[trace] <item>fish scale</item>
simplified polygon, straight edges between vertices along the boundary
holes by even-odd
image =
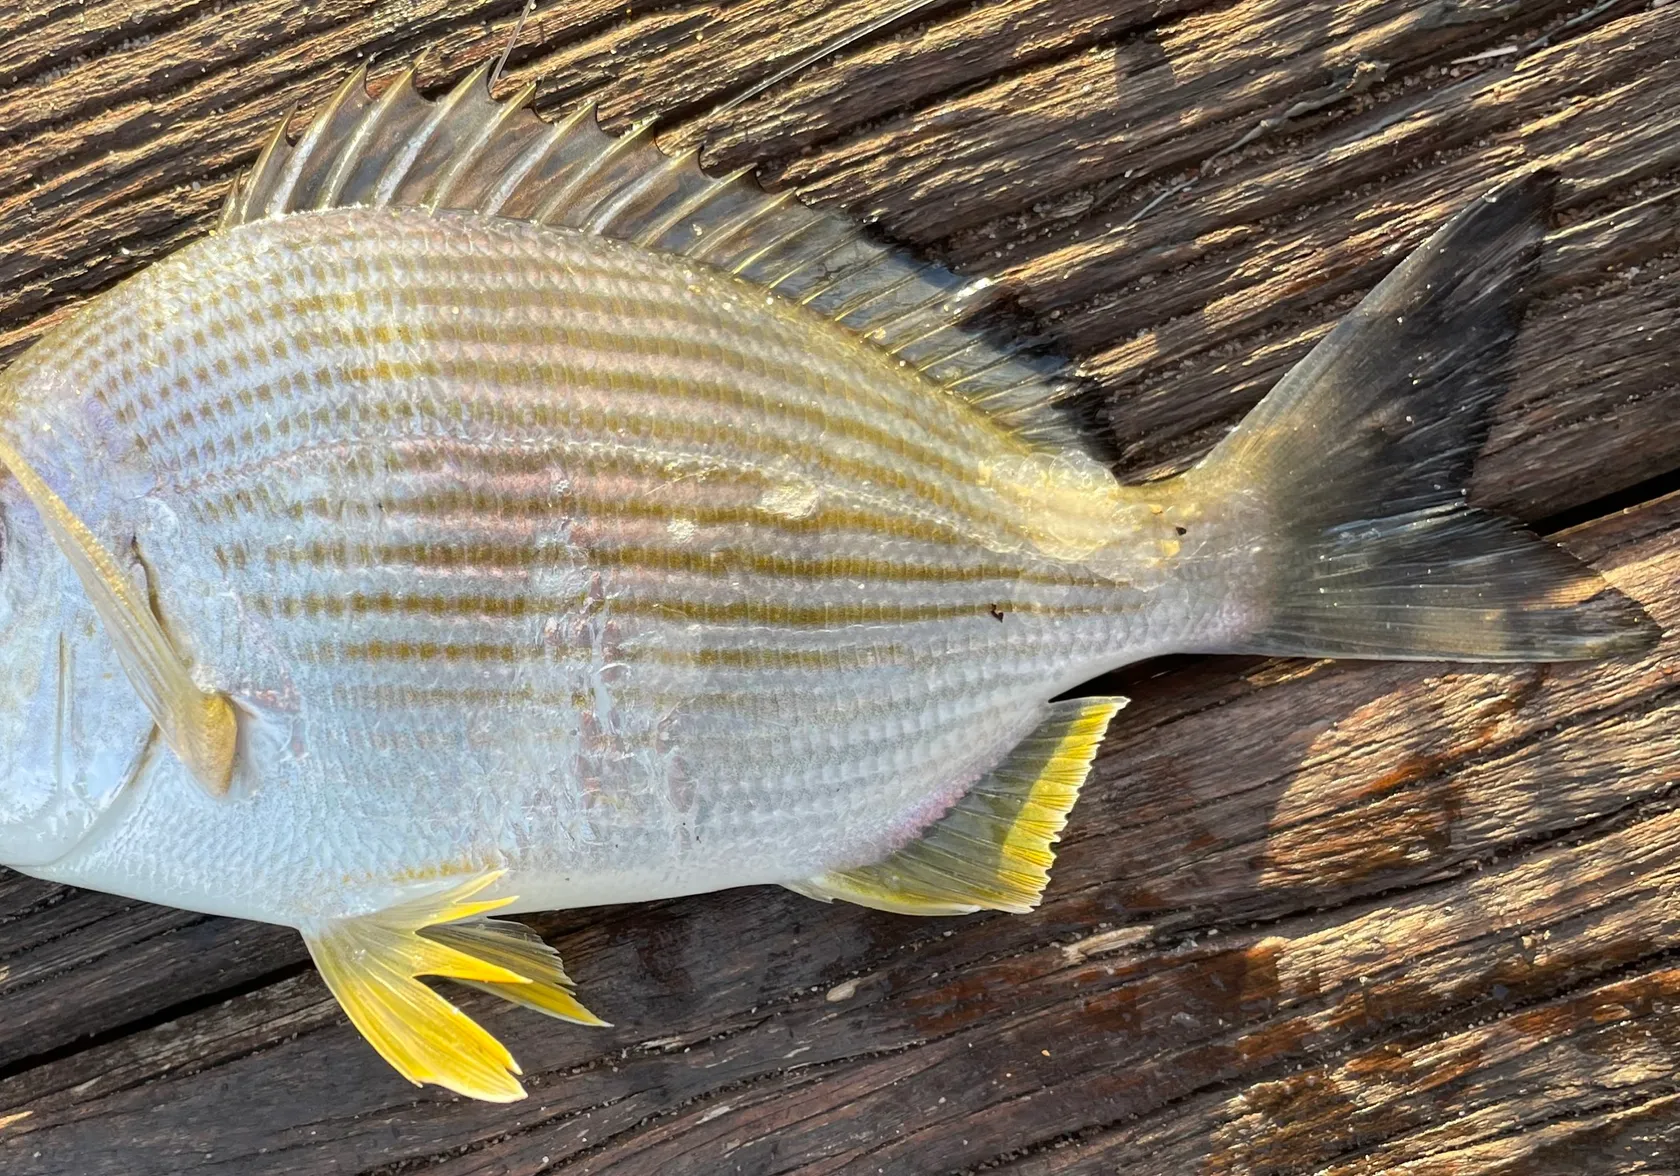
[[[843,220],[601,130],[585,112],[553,125],[487,96],[481,71],[435,105],[402,80],[375,100],[353,76],[295,145],[278,133],[231,195],[219,230],[96,299],[0,375],[1,594],[0,744],[11,774],[0,792],[0,857],[40,876],[298,928],[349,1018],[402,1075],[488,1099],[521,1095],[509,1052],[416,977],[441,975],[572,1022],[597,1024],[542,941],[489,912],[632,901],[762,882],[911,915],[1031,910],[1045,890],[1056,842],[1121,698],[1056,698],[1102,671],[1169,651],[1521,660],[1601,656],[1649,647],[1650,620],[1569,556],[1462,500],[1541,235],[1551,182],[1533,175],[1469,209],[1398,269],[1189,474],[1141,487],[1115,482],[1068,411],[1078,398],[1062,367],[996,317],[996,290],[869,240]]]

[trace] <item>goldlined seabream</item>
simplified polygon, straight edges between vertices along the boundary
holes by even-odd
[[[552,950],[505,912],[651,899],[763,882],[913,915],[1032,908],[1047,882],[1053,846],[1121,698],[1050,701],[1105,670],[1170,650],[1503,661],[1590,658],[1648,648],[1652,622],[1571,556],[1463,500],[1542,235],[1552,181],[1532,173],[1477,201],[1402,264],[1190,473],[1150,485],[1122,486],[1092,451],[1073,410],[1077,384],[999,325],[998,291],[874,242],[842,219],[600,128],[587,108],[551,124],[528,112],[529,90],[495,103],[482,70],[434,102],[402,78],[372,98],[357,74],[293,144],[277,132],[212,233],[87,304],[0,375],[0,652],[0,860],[42,878],[295,927],[359,1031],[405,1077],[491,1100],[523,1094],[509,1051],[417,976],[448,977],[567,1020],[594,1024]]]

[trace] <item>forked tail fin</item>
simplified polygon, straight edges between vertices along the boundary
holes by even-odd
[[[1590,658],[1650,648],[1661,632],[1640,607],[1566,552],[1506,519],[1465,505],[1464,494],[1473,462],[1488,433],[1488,412],[1505,388],[1507,362],[1522,310],[1524,284],[1535,266],[1556,180],[1547,173],[1531,173],[1461,212],[1406,260],[1277,385],[1241,424],[1180,481],[1183,506],[1230,518],[1243,554],[1225,560],[1249,623],[1224,647],[1233,651],[1318,656],[1517,661]]]

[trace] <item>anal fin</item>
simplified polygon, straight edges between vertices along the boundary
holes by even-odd
[[[498,1102],[514,1101],[525,1096],[518,1065],[504,1045],[417,977],[424,975],[455,980],[563,1019],[590,1025],[604,1025],[575,1000],[557,954],[533,933],[518,924],[483,918],[485,913],[513,902],[511,897],[477,902],[471,899],[502,875],[491,871],[448,890],[367,915],[335,920],[303,931],[304,939],[326,983],[358,1030],[389,1064],[414,1084],[432,1082],[469,1097]]]
[[[1114,697],[1052,703],[1045,720],[917,840],[874,865],[826,873],[788,887],[823,902],[837,899],[902,914],[955,916],[986,908],[1023,914],[1037,905],[1048,882],[1053,850],[1110,722],[1128,700]]]

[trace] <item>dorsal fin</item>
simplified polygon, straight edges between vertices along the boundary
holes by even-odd
[[[365,67],[349,77],[294,145],[280,127],[251,170],[230,191],[219,230],[304,210],[359,206],[392,206],[469,211],[571,228],[708,263],[819,312],[879,346],[1045,449],[1088,445],[1067,407],[1081,389],[1063,364],[997,314],[1007,293],[988,279],[970,279],[871,239],[863,229],[840,216],[808,207],[790,194],[766,194],[746,170],[712,178],[700,169],[696,150],[669,156],[654,143],[645,123],[618,137],[604,132],[588,104],[551,124],[529,108],[531,86],[498,104],[489,94],[486,64],[434,102],[416,92],[411,68],[375,98],[367,93]]]

